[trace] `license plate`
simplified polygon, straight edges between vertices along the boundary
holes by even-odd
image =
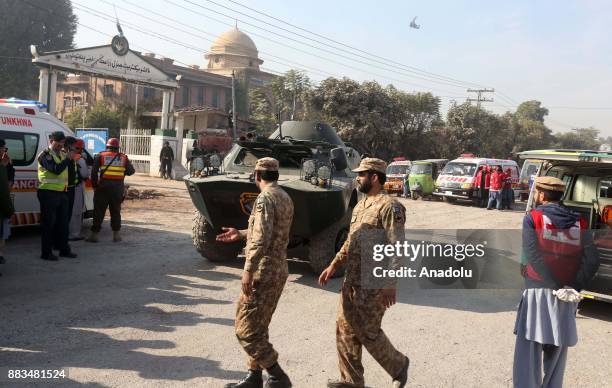
[[[453,192],[451,191],[445,191],[445,195],[453,195]]]

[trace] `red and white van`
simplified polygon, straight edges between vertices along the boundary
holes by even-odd
[[[35,101],[8,99],[0,99],[0,138],[4,139],[15,170],[15,179],[11,192],[14,203],[15,213],[11,219],[11,225],[15,227],[40,224],[40,216],[39,203],[36,193],[38,185],[36,156],[49,145],[48,137],[53,131],[62,131],[68,136],[74,136],[73,132],[62,122],[42,109],[42,104]],[[89,179],[86,183],[86,217],[92,216],[93,208],[93,190]]]
[[[476,195],[474,189],[475,179],[479,166],[483,165],[490,166],[501,166],[504,172],[510,167],[511,171],[513,188],[518,188],[519,178],[519,173],[518,164],[512,160],[475,157],[471,155],[462,155],[462,156],[448,163],[437,178],[433,194],[444,198],[445,201],[452,202],[458,199],[465,199],[472,200]]]

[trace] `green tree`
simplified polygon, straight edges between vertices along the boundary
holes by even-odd
[[[455,104],[450,107],[447,116],[447,126],[449,127],[451,139],[454,141],[454,154],[467,153],[474,153],[486,157],[506,157],[510,153],[504,140],[507,136],[507,129],[504,122],[501,117],[493,113],[472,105],[468,102],[459,105]]]
[[[522,103],[518,106],[515,114],[518,119],[530,120],[544,122],[544,119],[549,113],[548,109],[541,106],[541,102],[536,100],[530,100]]]
[[[435,157],[436,155],[432,152],[433,148],[432,130],[443,125],[440,114],[440,99],[434,96],[430,93],[408,93],[397,89],[391,85],[385,88],[390,97],[394,101],[395,107],[393,114],[394,142],[397,146],[396,151],[398,155],[401,155],[413,160]]]
[[[395,113],[398,108],[397,103],[381,85],[374,81],[366,81],[361,84],[347,78],[340,79],[328,78],[322,82],[312,93],[311,104],[320,112],[323,119],[338,129],[339,134],[344,140],[349,141],[359,150],[384,159],[388,159],[397,155],[398,150],[393,141],[396,133],[397,127],[395,119]]]
[[[277,121],[276,115],[280,110],[281,114],[281,121],[294,119],[295,120],[307,120],[312,118],[312,112],[310,105],[312,85],[310,79],[304,72],[295,70],[289,70],[282,76],[276,77],[269,86],[262,88],[253,88],[249,90],[249,107],[250,119],[256,122],[261,129],[263,134],[270,133],[276,127]]]
[[[551,130],[545,126],[544,120],[548,113],[548,109],[541,106],[541,102],[534,100],[526,101],[520,104],[514,113],[507,112],[503,117],[508,127],[508,133],[506,145],[514,153],[529,149],[545,148],[550,147],[553,139]]]
[[[64,121],[68,127],[70,127],[73,131],[77,128],[84,127],[84,119],[83,121],[84,112],[83,108],[79,107],[74,109],[68,114],[64,117]],[[85,114],[86,117],[86,111]]]
[[[276,121],[274,113],[273,101],[273,97],[262,88],[254,88],[249,91],[249,105],[250,119],[256,122],[261,131],[261,135],[265,135],[271,133],[276,126]]]
[[[271,87],[272,94],[274,98],[277,111],[280,110],[284,120],[303,120],[307,119],[309,111],[309,96],[312,86],[310,79],[304,72],[292,69],[288,71],[282,76],[277,78],[272,82]]]
[[[85,128],[109,128],[109,137],[119,137],[122,124],[122,113],[119,111],[113,111],[106,102],[99,100],[85,116]],[[83,111],[79,108],[68,114],[65,120],[66,124],[72,129],[82,127],[82,117]]]
[[[602,143],[601,139],[597,139],[600,131],[592,127],[588,128],[578,128],[571,131],[562,133],[555,135],[555,147],[563,149],[575,149],[594,150],[598,150]]]
[[[76,29],[77,18],[73,12],[70,0],[30,0],[24,1],[0,0],[0,8],[2,12],[0,27],[0,88],[0,97],[37,98],[38,94],[38,68],[31,63],[30,45],[36,45],[41,52],[73,48],[73,40]]]

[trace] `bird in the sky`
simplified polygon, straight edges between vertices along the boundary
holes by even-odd
[[[419,29],[420,29],[420,25],[416,24],[416,20],[417,18],[416,15],[410,23],[410,28]]]

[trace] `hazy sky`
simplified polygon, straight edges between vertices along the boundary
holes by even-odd
[[[477,1],[375,1],[355,0],[325,1],[237,0],[233,3],[229,0],[74,0],[73,4],[80,23],[110,35],[116,34],[115,23],[87,13],[97,11],[114,17],[113,3],[132,49],[143,51],[151,51],[184,63],[205,66],[204,51],[209,49],[214,37],[234,25],[236,18],[240,29],[250,35],[258,47],[265,69],[283,72],[290,68],[305,67],[313,81],[330,76],[345,76],[359,80],[373,80],[409,91],[430,91],[442,97],[444,115],[450,98],[462,102],[467,96],[465,82],[495,88],[494,103],[483,103],[490,110],[500,113],[514,108],[520,101],[538,99],[551,111],[546,124],[555,131],[565,131],[573,127],[597,127],[605,136],[612,135],[612,47],[609,40],[612,35],[612,2],[603,0],[565,1],[517,1],[507,2]],[[77,47],[105,44],[110,38],[79,25],[76,40]],[[409,67],[462,81],[461,85],[434,82],[437,78],[415,74]],[[323,36],[314,36],[240,6],[237,2]],[[408,28],[413,16],[418,16],[419,30]],[[282,30],[278,27],[293,31],[319,41],[315,42]],[[331,39],[364,51],[358,52],[323,38]],[[322,44],[339,47],[358,56]],[[151,31],[164,36],[152,36]],[[181,42],[185,47],[171,41]]]

